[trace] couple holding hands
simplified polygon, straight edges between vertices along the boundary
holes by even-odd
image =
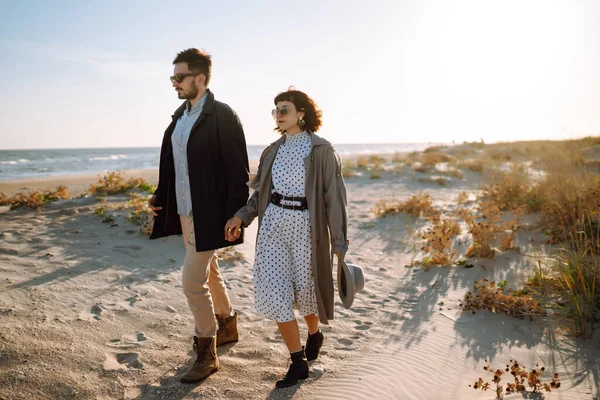
[[[333,266],[334,254],[338,262],[338,277],[342,274],[340,294],[346,307],[364,283],[361,269],[342,262],[348,248],[346,191],[340,159],[330,143],[315,134],[321,126],[321,112],[311,98],[301,91],[289,90],[275,96],[273,114],[280,137],[263,151],[256,176],[248,182],[248,158],[243,128],[235,112],[227,105],[216,100],[208,88],[212,65],[210,55],[193,48],[179,52],[174,61],[174,75],[170,78],[179,98],[186,100],[175,112],[164,136],[161,150],[158,188],[148,203],[155,216],[151,239],[182,233],[186,250],[182,274],[182,285],[195,321],[193,344],[198,359],[180,379],[187,383],[198,382],[220,369],[216,346],[238,341],[237,313],[233,310],[214,250],[243,242],[244,230],[257,216],[259,225],[253,274],[255,310],[269,319],[275,320],[290,354],[291,363],[285,376],[276,382],[277,387],[289,387],[308,377],[308,361],[317,359],[324,340],[319,324],[332,319],[334,307]],[[294,308],[302,315],[308,327],[308,339],[303,347]],[[255,190],[249,198],[249,187]]]

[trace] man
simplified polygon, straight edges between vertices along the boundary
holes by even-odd
[[[186,100],[174,113],[171,123],[165,132],[161,149],[158,188],[148,203],[155,216],[151,239],[183,233],[186,252],[182,275],[183,290],[195,320],[195,330],[193,347],[197,355],[196,363],[180,378],[183,383],[199,382],[220,368],[215,348],[222,344],[238,341],[237,314],[233,311],[223,279],[219,271],[215,250],[232,244],[225,239],[224,228],[227,221],[240,208],[245,205],[248,198],[248,157],[243,129],[235,112],[227,105],[215,100],[212,92],[207,88],[210,80],[212,63],[209,55],[193,47],[178,53],[174,61],[174,75],[170,78],[179,98]],[[233,244],[241,244],[244,240],[241,235]]]

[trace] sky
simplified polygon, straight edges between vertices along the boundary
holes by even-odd
[[[600,0],[391,0],[217,1],[120,1],[0,0],[0,149],[160,146],[163,133],[180,102],[168,78],[173,72],[172,60],[179,51],[191,47],[202,48],[212,55],[213,69],[210,87],[217,100],[227,103],[240,115],[248,145],[269,144],[277,138],[270,113],[275,95],[292,85],[310,95],[323,110],[323,126],[319,133],[333,143],[366,143],[500,141],[573,138],[600,135]]]

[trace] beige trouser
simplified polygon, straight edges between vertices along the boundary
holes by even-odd
[[[195,335],[199,337],[209,337],[216,334],[215,313],[221,315],[232,315],[232,308],[224,281],[219,269],[215,250],[196,252],[194,230],[192,217],[180,216],[186,252],[182,274],[182,285],[195,321]]]

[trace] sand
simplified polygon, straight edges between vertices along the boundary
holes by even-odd
[[[181,236],[151,241],[126,219],[127,210],[113,210],[114,222],[106,223],[94,211],[101,204],[108,208],[126,204],[128,196],[113,196],[100,203],[93,197],[57,201],[37,211],[18,209],[0,213],[0,399],[292,399],[494,399],[493,393],[474,390],[468,386],[484,375],[482,368],[486,359],[499,368],[513,358],[529,367],[540,362],[550,373],[559,372],[562,388],[545,396],[549,399],[600,399],[600,348],[598,339],[574,339],[565,335],[553,317],[518,318],[486,312],[463,313],[457,303],[478,279],[486,278],[518,286],[531,274],[531,261],[548,250],[543,233],[520,230],[518,241],[522,251],[502,253],[496,260],[476,261],[474,268],[435,268],[406,267],[419,253],[414,231],[426,227],[427,221],[402,214],[376,218],[370,210],[378,199],[393,196],[403,200],[420,191],[430,192],[437,208],[453,212],[460,191],[477,192],[481,175],[473,173],[444,187],[417,181],[413,175],[384,172],[380,180],[362,176],[348,178],[350,252],[346,259],[364,267],[367,283],[349,311],[336,302],[336,319],[322,328],[326,339],[320,358],[312,363],[309,379],[290,389],[274,389],[274,382],[287,370],[288,354],[275,324],[255,313],[253,306],[252,275],[256,221],[248,230],[246,243],[224,254],[220,263],[234,307],[239,313],[240,343],[219,347],[221,370],[199,385],[180,384],[178,378],[190,364],[193,321],[181,288],[181,267],[184,255]],[[70,177],[0,183],[0,192],[47,188],[66,183],[73,193],[81,193],[96,176]],[[154,181],[156,170],[127,172]],[[306,325],[301,321],[302,338],[306,337]],[[521,394],[505,398],[521,399]]]

